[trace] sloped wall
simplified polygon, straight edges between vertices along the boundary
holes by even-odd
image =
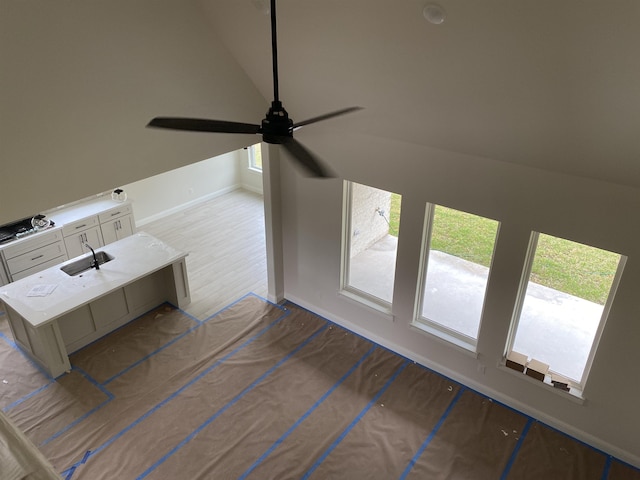
[[[211,30],[198,0],[117,0],[88,2],[75,0],[58,2],[0,0],[0,112],[0,157],[2,185],[0,189],[0,224],[128,183],[255,143],[255,136],[202,134],[186,132],[173,132],[144,128],[151,118],[159,115],[192,116],[251,122],[263,116],[267,103]]]

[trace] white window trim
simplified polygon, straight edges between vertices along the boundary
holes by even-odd
[[[620,259],[603,310],[585,365],[582,377],[572,390],[571,394],[580,398],[585,390],[589,374],[592,367],[596,351],[607,321],[608,317],[627,259],[625,255],[620,255]],[[532,269],[540,233],[534,231],[531,235],[524,267],[520,282],[516,302],[508,335],[508,340],[504,354],[503,363],[508,353],[513,350],[513,346],[521,315]],[[553,372],[552,365],[549,372]],[[538,383],[545,384],[543,381]],[[576,389],[576,393],[572,392]]]
[[[363,304],[368,307],[382,313],[392,320],[393,320],[392,304],[378,297],[369,294],[348,284],[350,263],[351,241],[351,232],[352,224],[351,219],[352,181],[345,180],[343,184],[342,237],[342,244],[339,294]]]
[[[247,147],[248,155],[248,168],[249,170],[257,172],[262,173],[262,168],[256,166],[255,163],[255,151],[256,145],[260,145],[261,144],[257,144],[255,145],[251,145]]]
[[[597,329],[595,334],[593,343],[585,365],[585,367],[581,381],[582,390],[585,389],[587,381],[601,337],[607,322],[609,313],[618,288],[627,259],[628,258],[621,254],[617,269],[612,282],[607,300],[603,308],[603,312]]]
[[[425,217],[422,236],[419,276],[415,298],[414,313],[411,325],[420,331],[425,332],[449,343],[475,354],[477,354],[477,339],[466,335],[455,330],[447,327],[431,319],[422,316],[424,296],[423,294],[426,284],[428,269],[428,263],[431,246],[431,240],[436,204],[431,203],[427,203],[425,211]],[[487,293],[487,289],[485,289],[482,311],[484,313],[484,305]],[[482,312],[480,322],[478,329],[479,334],[482,320]],[[494,251],[495,253],[496,242],[494,242]],[[498,225],[498,233],[500,226]]]

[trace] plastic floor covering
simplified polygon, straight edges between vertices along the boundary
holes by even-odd
[[[599,479],[640,479],[640,471],[541,423],[389,351],[295,305],[276,306],[251,293],[203,322],[165,304],[70,356],[73,371],[54,380],[46,375],[15,346],[4,315],[0,317],[0,408],[36,444],[64,479],[376,479]]]

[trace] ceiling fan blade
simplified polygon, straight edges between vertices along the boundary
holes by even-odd
[[[293,128],[296,129],[303,126],[321,121],[342,115],[361,110],[364,108],[356,106],[355,107],[351,107],[343,109],[315,117],[294,124]]]
[[[287,137],[280,143],[297,161],[308,173],[311,176],[325,178],[336,177],[327,167],[323,166],[322,162],[312,153],[298,141],[291,137]]]
[[[178,117],[156,117],[149,122],[147,126],[160,128],[189,131],[209,132],[218,133],[230,133],[253,134],[261,133],[261,125],[234,122],[217,120],[188,118]]]

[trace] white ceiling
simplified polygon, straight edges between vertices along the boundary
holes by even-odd
[[[278,0],[280,96],[294,122],[354,104],[365,107],[364,111],[327,123],[326,127],[427,145],[432,147],[640,187],[640,2],[636,0],[515,0],[441,0],[448,17],[442,25],[429,24],[421,13],[428,0]],[[216,32],[267,100],[272,98],[269,18],[262,10],[268,0],[202,0]],[[261,119],[228,119],[242,121],[257,121]]]

